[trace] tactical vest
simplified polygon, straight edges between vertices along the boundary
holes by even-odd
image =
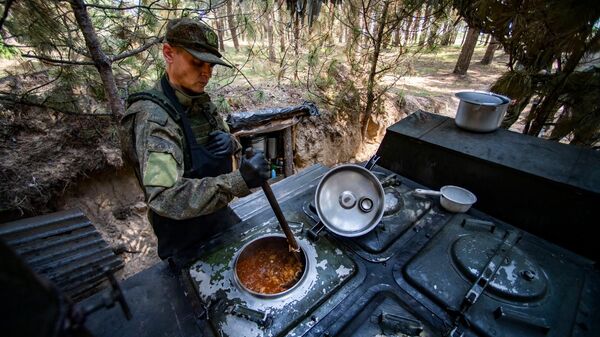
[[[127,101],[128,107],[135,102],[142,100],[149,100],[160,106],[180,127],[184,134],[184,178],[192,178],[215,177],[219,175],[232,172],[232,156],[216,157],[205,149],[204,145],[197,144],[195,135],[193,133],[190,121],[183,107],[177,99],[174,90],[164,75],[161,81],[162,92],[155,90],[151,90],[130,95]],[[149,220],[158,239],[158,254],[161,259],[165,259],[171,256],[188,254],[196,246],[204,240],[214,235],[227,224],[234,224],[241,221],[229,207],[225,207],[213,213],[193,218],[182,220],[176,220],[159,215],[149,209]],[[136,172],[141,185],[143,185],[139,172]],[[215,124],[211,123],[215,128]]]

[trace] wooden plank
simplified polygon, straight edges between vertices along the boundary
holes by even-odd
[[[293,162],[294,157],[293,150],[292,127],[287,127],[289,128],[284,129],[284,176],[288,177],[294,174]]]

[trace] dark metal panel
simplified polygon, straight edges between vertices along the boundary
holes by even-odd
[[[519,134],[501,129],[487,134],[477,134],[464,131],[453,126],[453,120],[446,117],[420,112],[410,116],[388,129],[377,154],[381,156],[379,165],[419,183],[435,189],[448,184],[465,187],[477,195],[478,201],[475,207],[493,216],[596,261],[600,259],[594,236],[580,234],[589,232],[589,225],[600,216],[600,192],[600,185],[592,177],[600,175],[599,166],[583,168],[584,164],[592,164],[600,161],[600,153]],[[574,185],[571,170],[576,160],[578,164],[579,182]],[[442,124],[430,122],[446,119]]]
[[[161,261],[153,266],[123,281],[121,285],[133,316],[132,321],[127,321],[124,317],[121,309],[117,306],[104,310],[98,311],[86,319],[85,325],[95,336],[126,337],[138,336],[155,337],[190,337],[213,336],[211,332],[204,333],[202,327],[198,323],[204,325],[206,329],[210,329],[205,321],[199,321],[195,316],[188,297],[195,295],[185,292],[177,275],[172,272],[166,261]],[[102,291],[84,300],[80,304],[85,307],[98,302],[107,291]]]
[[[23,219],[7,223],[0,224],[0,238],[15,250],[34,271],[56,284],[58,288],[73,299],[78,299],[91,293],[91,289],[103,281],[105,271],[113,272],[123,267],[123,261],[114,254],[90,221],[80,210],[74,209],[41,216]]]

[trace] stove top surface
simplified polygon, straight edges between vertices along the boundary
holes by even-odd
[[[303,214],[294,214],[284,211],[290,227],[307,258],[307,273],[292,290],[280,296],[265,298],[258,297],[244,290],[234,278],[234,268],[235,257],[246,243],[258,238],[271,235],[282,235],[276,218],[271,218],[243,233],[242,240],[218,248],[212,252],[199,258],[189,269],[193,285],[202,303],[208,308],[207,315],[212,328],[219,336],[284,336],[293,328],[300,330],[299,324],[304,320],[308,322],[304,326],[306,331],[313,324],[310,315],[314,309],[325,301],[329,301],[330,306],[333,302],[329,297],[357,273],[357,265],[351,258],[327,238],[323,237],[316,241],[308,240],[303,233],[309,228]]]
[[[341,237],[323,230],[316,241],[309,239],[308,232],[318,221],[312,202],[318,179],[306,186],[288,186],[299,190],[281,204],[284,213],[309,260],[309,274],[300,286],[281,298],[268,299],[258,298],[242,290],[235,282],[233,275],[233,262],[241,247],[249,241],[267,234],[281,233],[276,219],[269,208],[245,220],[245,231],[238,234],[242,239],[224,246],[215,247],[191,266],[189,272],[198,296],[206,309],[208,321],[214,334],[220,336],[376,336],[571,336],[592,336],[600,330],[597,320],[600,294],[598,274],[589,261],[511,226],[491,218],[473,209],[466,214],[451,214],[442,209],[437,200],[413,196],[412,191],[419,185],[377,166],[374,172],[385,187],[386,211],[380,224],[368,234],[354,238]]]
[[[455,215],[431,241],[394,274],[398,283],[408,291],[416,289],[449,311],[457,313],[463,311],[466,319],[480,334],[487,336],[522,336],[525,330],[533,335],[556,336],[568,336],[573,328],[585,277],[585,270],[545,246],[523,237],[523,233],[517,229],[475,219],[467,215]],[[469,296],[475,296],[476,301],[471,300]]]

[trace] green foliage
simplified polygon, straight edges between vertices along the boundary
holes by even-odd
[[[229,113],[232,111],[231,107],[229,103],[225,97],[221,95],[218,95],[213,101],[217,109],[217,112],[222,113]]]
[[[259,89],[260,90],[256,90],[253,94],[253,100],[258,103],[264,103],[266,100],[267,96],[264,91]]]
[[[19,51],[16,48],[7,46],[4,43],[3,39],[0,36],[0,58],[5,59],[10,59],[14,57],[15,56],[19,55]]]
[[[566,81],[562,98],[563,109],[549,138],[558,140],[568,136],[572,131],[573,135],[571,143],[581,145],[592,146],[600,140],[600,67],[596,66],[579,71],[573,72]]]

